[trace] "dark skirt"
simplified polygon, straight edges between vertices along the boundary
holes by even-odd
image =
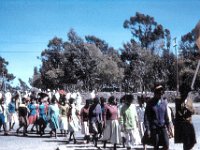
[[[196,141],[196,137],[194,127],[192,123],[188,121],[181,121],[179,122],[175,122],[175,143],[183,143],[183,145],[189,149],[190,149],[195,145]]]
[[[143,136],[141,140],[141,143],[144,144],[153,146],[153,141],[152,137],[149,137],[147,133],[147,131],[145,131]]]
[[[90,122],[89,125],[89,132],[93,134],[101,134],[103,130],[103,128],[102,123],[96,122]]]
[[[22,126],[27,126],[28,124],[28,118],[26,117],[20,116],[19,119],[19,125]]]
[[[149,138],[146,131],[145,132],[141,142],[143,143],[141,144],[144,144],[154,146],[169,146],[169,139],[167,131],[167,129],[163,127],[164,128],[160,128],[151,130],[151,135]]]
[[[187,149],[192,149],[193,145],[194,146],[196,142],[196,137],[194,127],[192,123],[188,122],[184,122],[183,124],[183,128],[182,133],[183,144],[186,150]]]

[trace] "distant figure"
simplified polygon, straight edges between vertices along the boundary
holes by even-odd
[[[10,92],[6,92],[5,95],[5,103],[7,107],[10,102],[11,102],[12,96]]]
[[[41,137],[43,134],[45,134],[45,129],[47,125],[47,112],[46,114],[47,104],[46,106],[40,97],[39,102],[39,114],[37,124],[39,127],[39,133]]]
[[[192,123],[192,115],[194,114],[194,110],[192,104],[193,100],[188,97],[187,97],[190,90],[190,87],[186,85],[181,85],[180,88],[180,98],[176,99],[176,110],[175,125],[175,143],[183,143],[183,148],[184,150],[188,150],[192,149],[196,142],[196,137],[194,127]]]
[[[102,95],[100,98],[100,102],[102,114],[103,115],[105,111],[106,99],[106,97],[105,99]],[[102,124],[103,122],[102,126],[105,126],[105,122],[103,116],[102,117],[103,121]],[[99,135],[99,140],[102,136],[102,131]]]
[[[36,126],[37,133],[38,131],[36,122],[37,118],[37,114],[38,104],[36,104],[36,100],[33,96],[31,99],[31,101],[28,105],[29,113],[28,119],[29,121],[29,125],[31,125],[32,123],[31,132],[34,132],[34,127]]]
[[[139,108],[138,106],[137,109],[138,117],[139,127],[141,139],[143,137],[144,133],[144,127],[145,129],[144,124],[144,114],[145,110],[144,103],[144,99],[143,95],[140,97],[138,97]]]
[[[6,115],[6,107],[5,102],[3,96],[0,100],[0,127],[3,126],[4,131],[4,135],[8,135],[6,123],[6,118],[7,120]]]
[[[89,129],[89,115],[90,101],[92,100],[88,99],[87,98],[86,103],[81,110],[80,114],[81,120],[82,130],[82,134],[84,134],[84,143],[89,143],[90,138]]]
[[[68,116],[69,128],[69,134],[70,132],[69,139],[69,143],[72,139],[72,137],[75,145],[77,141],[76,140],[75,134],[78,130],[79,132],[80,127],[79,122],[79,114],[80,112],[78,110],[76,105],[75,104],[75,99],[71,98],[69,100],[69,108],[67,116]]]
[[[65,97],[61,97],[60,99],[61,99],[60,103],[58,103],[58,104],[60,111],[60,118],[59,122],[60,126],[61,134],[64,134],[65,138],[67,136],[68,128],[68,122],[67,115],[69,108],[69,106]]]
[[[95,90],[93,90],[90,94],[91,99],[94,99],[96,95]]]
[[[16,113],[15,100],[16,99],[12,98],[10,103],[8,105],[8,112],[9,112],[8,116],[9,120],[8,118],[9,126],[9,131],[13,129],[14,126],[17,119]]]
[[[94,101],[92,105],[90,106],[89,113],[89,131],[92,135],[93,133],[93,139],[95,147],[97,147],[98,135],[99,134],[103,133],[102,132],[102,112],[101,105],[99,103],[99,98],[95,97],[93,101]]]
[[[167,110],[167,105],[166,101],[162,100],[162,95],[164,94],[164,90],[162,86],[162,85],[159,84],[155,86],[154,91],[154,96],[147,104],[145,111],[144,122],[146,130],[146,133],[149,138],[151,138],[152,142],[153,147],[154,145],[154,150],[158,150],[159,148],[159,146],[163,146],[163,148],[164,150],[168,150],[169,148],[169,140],[168,133],[167,129],[169,129],[169,120]],[[145,144],[145,140],[144,143],[142,144]]]
[[[57,137],[57,129],[59,129],[59,120],[58,122],[59,116],[59,110],[58,106],[56,102],[57,101],[55,95],[54,95],[51,100],[51,103],[48,108],[48,117],[50,125],[51,130],[50,133],[51,137],[53,133],[54,134],[56,139]]]
[[[145,128],[144,124],[144,120],[145,106],[145,97],[143,97],[143,95],[140,97],[138,97],[138,101],[139,105],[137,108],[138,120],[139,128],[140,136],[141,140],[144,135]],[[144,150],[146,149],[146,145],[144,143],[143,148],[144,146]]]
[[[120,117],[121,108],[123,107],[125,99],[125,95],[124,95],[120,98],[120,102],[118,104],[118,115],[120,121],[121,115]],[[125,145],[126,139],[123,127],[124,127],[123,124],[120,123],[120,127],[121,131],[122,143],[124,149],[125,147]]]
[[[28,136],[27,134],[28,120],[28,109],[26,105],[26,98],[23,97],[22,100],[22,104],[19,105],[18,113],[19,117],[18,116],[19,120],[19,127],[16,132],[17,132],[18,135],[20,128],[24,127],[23,128],[23,134],[24,136]]]
[[[18,111],[19,106],[22,102],[22,100],[21,95],[19,91],[17,91],[14,96],[13,98],[15,99],[15,107],[17,113]]]

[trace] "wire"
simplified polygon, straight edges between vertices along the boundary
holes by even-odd
[[[0,54],[3,53],[41,53],[43,51],[1,51],[0,49]]]

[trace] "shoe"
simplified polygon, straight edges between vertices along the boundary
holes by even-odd
[[[42,132],[39,133],[41,137],[43,134]]]
[[[89,144],[90,140],[87,140],[87,144]]]
[[[35,130],[33,129],[31,129],[31,132],[35,132]]]
[[[28,136],[25,132],[23,135],[24,136],[26,136],[24,137]]]
[[[53,136],[53,132],[51,131],[49,133],[51,138]]]
[[[16,130],[17,136],[19,133],[19,129]]]
[[[6,132],[3,134],[6,136],[10,135]]]
[[[97,147],[97,141],[95,141],[94,146]]]
[[[77,142],[75,138],[74,143],[75,145]]]

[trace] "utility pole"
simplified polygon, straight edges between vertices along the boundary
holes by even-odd
[[[173,47],[175,48],[176,58],[176,83],[177,87],[176,90],[178,96],[179,90],[179,72],[178,68],[179,70],[178,65],[178,52],[176,46],[177,48],[176,37],[172,40],[174,40],[174,44]]]

